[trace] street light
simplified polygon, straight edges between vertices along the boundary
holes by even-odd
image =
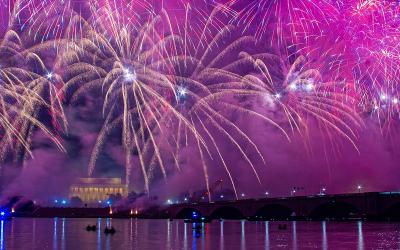
[[[358,192],[361,193],[362,187],[363,186],[359,185],[357,187]]]
[[[268,196],[269,194],[268,190],[267,192],[266,190],[265,195]]]

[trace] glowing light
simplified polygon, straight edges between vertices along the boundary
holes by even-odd
[[[131,215],[138,215],[138,210],[136,209],[131,209],[130,212]]]
[[[46,78],[50,80],[52,79],[54,75],[53,72],[49,72],[46,74]]]
[[[5,216],[5,212],[3,211],[1,211],[0,214],[0,216]]]
[[[297,85],[295,83],[291,83],[289,86],[290,90],[294,90],[293,91],[297,90]]]
[[[137,76],[134,70],[133,73],[131,70],[127,69],[123,69],[124,75],[124,79],[127,81],[135,81],[137,80]]]
[[[312,91],[314,88],[314,84],[312,83],[307,83],[305,86],[306,91]]]
[[[240,125],[229,119],[229,115],[219,113],[227,110],[260,118],[280,130],[287,140],[292,140],[287,128],[295,128],[299,133],[312,131],[309,126],[321,128],[330,141],[342,136],[358,150],[356,136],[361,129],[365,113],[380,109],[374,119],[382,119],[384,124],[399,124],[391,122],[399,114],[398,99],[391,96],[399,94],[398,35],[398,11],[386,1],[371,0],[355,1],[335,1],[341,4],[323,4],[332,1],[290,0],[275,1],[265,0],[250,1],[234,14],[229,14],[230,4],[210,13],[204,12],[198,25],[169,23],[172,19],[154,15],[144,18],[138,13],[137,22],[125,17],[132,14],[131,1],[116,1],[120,6],[88,9],[82,17],[61,0],[61,4],[36,4],[42,1],[29,1],[15,10],[9,9],[10,13],[20,13],[19,8],[25,9],[29,33],[41,35],[36,39],[24,41],[28,35],[11,30],[19,17],[9,14],[10,30],[0,44],[0,50],[10,51],[11,57],[30,61],[1,60],[1,87],[13,86],[0,93],[2,104],[0,131],[1,159],[6,159],[9,151],[21,152],[21,159],[30,154],[32,148],[30,134],[38,128],[52,139],[61,151],[66,151],[58,139],[67,129],[67,117],[63,111],[70,101],[62,99],[86,94],[92,89],[101,87],[104,92],[103,114],[106,118],[91,155],[88,172],[92,176],[99,156],[113,127],[121,127],[121,145],[126,155],[125,173],[127,182],[131,173],[142,171],[145,192],[149,190],[152,176],[167,176],[169,159],[175,159],[176,169],[181,169],[181,147],[194,147],[201,157],[219,158],[229,177],[231,172],[217,146],[224,144],[214,139],[225,137],[234,145],[259,181],[254,154],[264,161],[258,146]],[[257,96],[268,105],[250,105],[230,96]],[[47,44],[53,44],[56,49],[65,45],[65,41],[77,45],[50,58],[53,53]],[[254,37],[262,45],[254,49],[257,53],[239,51]],[[65,76],[48,71],[49,65],[66,65],[59,72]],[[69,23],[68,16],[84,21],[84,32],[75,25],[76,21]],[[238,27],[243,35],[229,41],[228,34]],[[38,116],[44,107],[50,112],[51,122]],[[202,163],[207,185],[209,179],[207,165]],[[176,101],[184,102],[189,94],[190,100],[183,109]],[[153,6],[149,4],[145,13],[153,13]],[[232,176],[231,181],[237,199],[238,195]],[[48,84],[55,77],[60,84]],[[268,44],[260,38],[270,37]],[[63,199],[54,203],[68,204]],[[196,18],[194,11],[186,15]],[[205,34],[201,38],[191,34]],[[252,145],[253,154],[246,146]],[[66,33],[61,27],[70,27]],[[247,65],[253,69],[248,74]],[[125,82],[136,82],[129,86]],[[253,27],[255,32],[247,30]],[[381,91],[389,91],[381,95]]]
[[[176,95],[177,100],[180,100],[185,99],[188,93],[188,90],[184,87],[180,86],[177,88]]]

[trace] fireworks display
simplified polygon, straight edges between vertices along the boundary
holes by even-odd
[[[183,1],[73,0],[0,0],[0,155],[4,162],[12,161],[22,163],[30,156],[34,133],[40,131],[53,141],[60,150],[64,151],[62,137],[68,135],[69,122],[65,111],[72,109],[83,99],[94,95],[103,103],[98,109],[103,119],[88,165],[88,175],[92,176],[108,140],[117,136],[124,153],[126,183],[131,182],[133,173],[140,172],[144,190],[149,193],[152,181],[158,178],[168,179],[169,173],[179,171],[196,158],[208,189],[210,168],[223,168],[237,197],[235,178],[226,160],[229,156],[223,148],[228,143],[244,161],[260,183],[258,164],[264,165],[267,157],[236,117],[262,121],[279,133],[284,141],[290,142],[295,134],[305,139],[317,129],[334,149],[343,141],[358,150],[358,135],[365,127],[365,123],[374,120],[383,137],[395,130],[400,121],[400,12],[399,1],[363,0],[340,1],[328,0]]]

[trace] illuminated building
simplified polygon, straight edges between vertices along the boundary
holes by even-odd
[[[79,178],[75,183],[71,185],[70,190],[70,198],[74,197],[78,197],[85,203],[97,203],[100,201],[102,202],[108,199],[110,195],[115,195],[119,194],[124,197],[127,196],[128,191],[126,185],[122,183],[121,178]]]

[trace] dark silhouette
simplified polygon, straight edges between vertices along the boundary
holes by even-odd
[[[107,234],[115,234],[116,232],[116,231],[113,227],[109,228],[107,226],[104,230],[104,233]]]
[[[91,225],[87,225],[86,230],[87,231],[96,231],[97,227],[96,225],[92,225],[91,227]]]

